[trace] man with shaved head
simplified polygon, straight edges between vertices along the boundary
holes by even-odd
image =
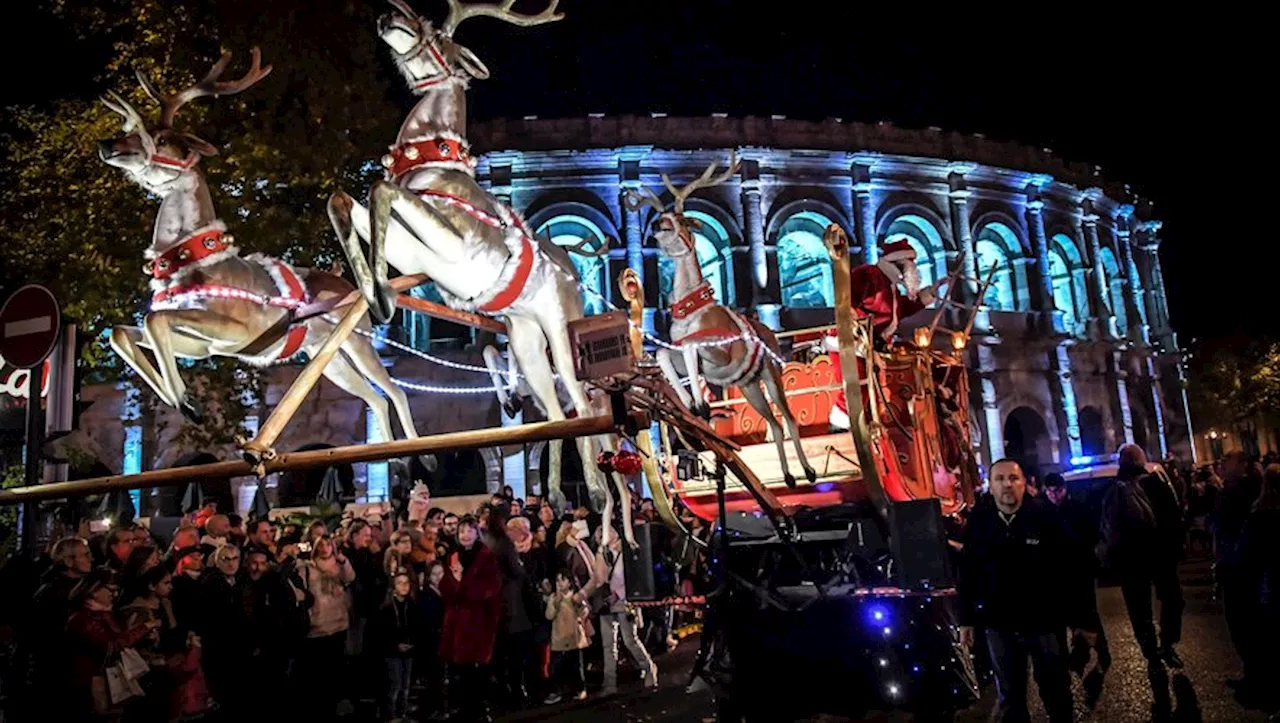
[[[1102,512],[1101,549],[1103,562],[1120,576],[1122,592],[1136,639],[1151,671],[1156,672],[1166,666],[1180,669],[1183,665],[1173,646],[1180,641],[1183,600],[1177,568],[1182,548],[1181,539],[1182,529],[1181,506],[1168,479],[1150,469],[1144,451],[1136,445],[1126,444],[1119,449],[1119,468],[1117,476],[1105,493]],[[1152,594],[1153,586],[1161,604],[1159,638],[1154,625]]]
[[[960,639],[967,647],[974,644],[974,627],[983,627],[997,683],[998,697],[996,720],[1028,721],[1028,660],[1050,723],[1068,723],[1074,719],[1066,640],[1067,628],[1088,627],[1092,618],[1091,586],[1085,591],[1076,575],[1068,574],[1073,562],[1069,535],[1043,497],[1026,495],[1026,476],[1019,462],[1004,458],[990,468],[990,496],[982,499],[971,514],[964,533],[960,581]]]

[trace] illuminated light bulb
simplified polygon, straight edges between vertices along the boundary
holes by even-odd
[[[890,683],[887,688],[889,695],[895,697],[899,695],[900,690],[899,686],[895,683]]]
[[[887,659],[883,658],[879,658],[878,662],[881,668],[882,667],[886,667],[888,663]]]
[[[923,348],[927,348],[931,345],[932,337],[932,331],[927,327],[918,327],[914,333],[914,340],[917,347]]]
[[[955,350],[963,350],[966,346],[967,342],[964,333],[956,331],[952,333],[952,337],[951,341],[952,345]]]
[[[893,630],[889,627],[885,627],[884,629],[883,627],[883,634],[887,636],[891,634]]]
[[[878,610],[873,613],[873,618],[877,621],[881,621],[884,617],[884,613]]]

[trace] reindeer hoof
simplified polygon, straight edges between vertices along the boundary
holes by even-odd
[[[787,486],[792,489],[796,488],[797,484],[796,478],[791,473],[787,473],[784,475],[784,479]]]
[[[818,476],[815,470],[806,468],[805,473],[807,478],[810,483],[816,483]]]
[[[200,425],[204,423],[205,419],[202,408],[199,402],[188,396],[184,395],[179,405],[179,409],[183,417],[190,423],[196,425]]]
[[[502,405],[504,411],[508,418],[514,419],[518,415],[521,413],[523,405],[515,396],[510,396]]]
[[[392,486],[399,486],[399,484],[407,484],[411,478],[409,466],[404,459],[393,459],[388,461],[388,470],[390,478],[393,480]]]
[[[439,465],[437,458],[433,455],[420,455],[418,458],[420,463],[427,472],[434,474],[437,470]]]
[[[396,310],[396,292],[383,284],[375,293],[373,301],[370,305],[370,315],[377,324],[390,324]]]
[[[589,495],[594,512],[602,512],[605,506],[608,492],[604,490],[592,489]]]

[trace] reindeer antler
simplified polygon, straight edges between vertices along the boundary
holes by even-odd
[[[167,96],[162,95],[141,71],[135,71],[138,79],[146,93],[161,106],[161,127],[171,128],[177,111],[185,104],[198,98],[209,96],[215,97],[240,93],[258,82],[271,72],[272,66],[260,67],[260,49],[256,47],[251,50],[252,65],[243,77],[235,81],[218,81],[231,59],[231,51],[224,52],[203,79],[194,85],[175,94]]]
[[[122,129],[127,134],[137,133],[147,153],[154,153],[154,141],[147,129],[144,121],[136,109],[123,97],[114,91],[108,91],[106,95],[101,98],[102,102],[111,110],[123,117]]]
[[[485,16],[495,18],[522,27],[528,27],[556,21],[563,19],[565,15],[556,12],[559,0],[550,0],[547,8],[540,13],[533,15],[518,13],[512,10],[516,0],[504,0],[499,3],[464,3],[459,0],[447,0],[449,7],[449,15],[441,27],[441,32],[447,36],[451,36],[462,22],[472,17]]]
[[[641,186],[634,189],[627,189],[624,195],[623,200],[624,206],[631,211],[637,211],[647,205],[654,209],[660,214],[666,212],[666,208],[659,197],[648,188]]]
[[[594,250],[590,248],[592,239],[589,236],[581,240],[578,244],[571,246],[563,246],[568,253],[590,258],[598,258],[607,256],[614,244],[615,240],[610,237],[606,237],[600,249]]]
[[[729,165],[722,174],[712,178],[712,174],[719,164],[714,162],[708,166],[701,176],[681,188],[676,188],[665,173],[661,175],[664,184],[675,198],[675,210],[678,215],[683,213],[685,201],[698,189],[713,187],[722,184],[728,180],[738,171],[739,163],[736,158],[736,152],[731,151]]]

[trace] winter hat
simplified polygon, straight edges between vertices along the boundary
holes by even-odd
[[[881,247],[880,260],[888,261],[913,260],[917,257],[917,253],[906,239],[900,239],[883,244]]]

